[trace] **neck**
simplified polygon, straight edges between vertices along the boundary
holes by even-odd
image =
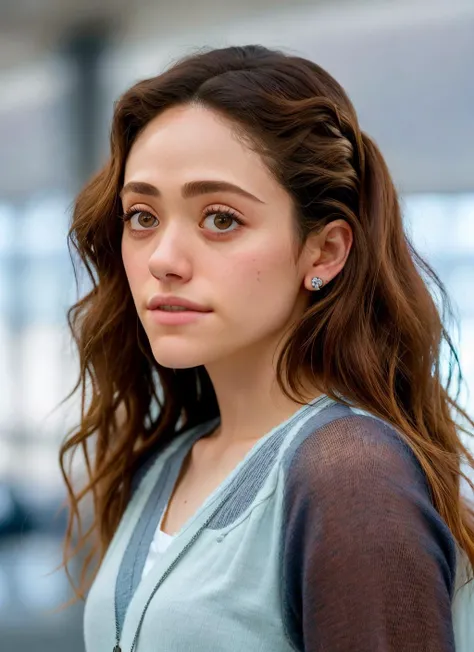
[[[261,352],[258,356],[251,352],[246,355],[239,355],[239,359],[226,364],[220,362],[206,367],[214,387],[219,405],[221,421],[219,428],[211,436],[223,445],[236,443],[251,439],[258,439],[291,416],[302,407],[302,404],[286,396],[276,381],[276,372],[272,360],[275,356],[272,350],[272,355],[262,356]],[[306,386],[303,399],[309,402],[323,393],[314,387]]]

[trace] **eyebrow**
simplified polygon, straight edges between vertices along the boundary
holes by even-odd
[[[200,195],[209,194],[217,192],[228,192],[240,195],[259,203],[265,203],[260,199],[247,191],[232,183],[226,181],[216,180],[201,180],[199,181],[192,181],[184,184],[182,188],[182,195],[184,199],[189,199]],[[149,183],[135,181],[131,181],[124,186],[121,191],[119,196],[122,198],[124,194],[129,192],[156,197],[160,197],[161,193],[157,187]]]

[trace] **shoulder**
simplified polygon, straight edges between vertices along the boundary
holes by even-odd
[[[283,498],[283,537],[287,547],[290,540],[321,554],[338,551],[344,556],[365,556],[369,550],[400,560],[403,555],[417,555],[426,565],[439,563],[447,586],[452,590],[456,560],[456,547],[453,535],[433,504],[430,486],[418,460],[401,433],[389,424],[375,417],[345,408],[335,418],[328,413],[322,425],[307,432],[287,451]]]
[[[286,452],[283,463],[287,491],[300,489],[310,493],[317,492],[322,495],[337,489],[339,494],[346,489],[353,494],[357,487],[371,491],[385,487],[393,489],[397,484],[412,485],[417,490],[428,494],[429,490],[424,474],[416,457],[402,435],[390,424],[377,418],[341,405],[336,404],[324,410],[324,418],[316,418],[313,424],[309,422],[305,432],[300,432]]]
[[[323,425],[307,432],[286,453],[283,510],[283,536],[286,545],[299,541],[301,547],[309,546],[312,551],[340,551],[345,555],[366,555],[368,550],[381,552],[385,555],[400,558],[402,551],[410,556],[416,554],[428,564],[425,555],[441,562],[446,583],[452,588],[456,552],[454,539],[448,527],[434,506],[428,481],[415,455],[402,435],[391,425],[377,418],[345,408],[336,419],[328,414]]]

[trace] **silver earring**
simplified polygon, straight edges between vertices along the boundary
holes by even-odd
[[[318,277],[313,277],[311,280],[311,284],[313,289],[317,291],[319,291],[323,285],[324,283],[322,279]]]

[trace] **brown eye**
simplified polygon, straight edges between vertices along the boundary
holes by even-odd
[[[138,217],[137,221],[139,225],[143,227],[144,228],[149,228],[155,225],[154,223],[158,221],[156,219],[152,214],[148,213],[142,211],[138,213],[137,212]]]
[[[126,215],[126,219],[129,223],[131,230],[140,231],[148,230],[153,228],[158,225],[158,221],[156,217],[150,213],[146,211],[132,211]]]
[[[232,225],[233,220],[234,222],[233,218],[228,215],[222,214],[217,214],[214,219],[213,221],[215,226],[220,229],[225,229]]]
[[[242,221],[234,213],[229,210],[225,210],[209,209],[205,215],[204,224],[206,229],[215,234],[220,233],[224,234],[229,233],[237,229],[242,225]]]

